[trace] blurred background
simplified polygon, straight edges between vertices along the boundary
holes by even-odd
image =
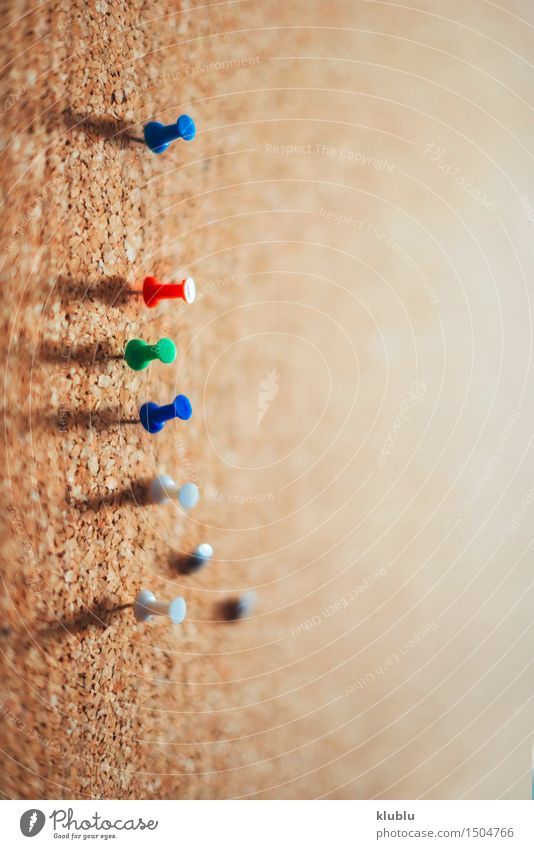
[[[458,2],[246,2],[21,2],[10,0],[1,10],[2,314],[3,410],[1,704],[2,795],[12,798],[529,798],[533,716],[532,637],[532,240],[534,217],[532,86],[533,8],[526,0]],[[189,615],[180,627],[161,620],[137,626],[128,605],[142,587],[165,599],[184,595]],[[134,422],[142,402],[168,403],[179,392],[191,397],[194,415],[152,437]],[[169,335],[179,348],[176,363],[133,373],[120,357],[129,338],[153,341]],[[146,274],[166,282],[194,275],[199,296],[192,306],[172,301],[148,311],[138,293]],[[148,120],[172,123],[183,112],[194,116],[198,136],[154,156],[141,141]],[[147,504],[147,485],[160,471],[200,487],[200,503],[187,515],[177,503]],[[214,546],[214,558],[201,572],[183,575],[184,557],[202,541]],[[241,621],[226,621],[227,605],[252,589],[258,597],[254,609]]]

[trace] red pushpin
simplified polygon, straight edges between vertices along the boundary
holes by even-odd
[[[190,277],[183,280],[179,283],[162,284],[155,277],[146,277],[143,284],[143,296],[146,306],[153,309],[161,300],[182,298],[188,304],[194,303],[196,294],[196,288],[194,279]]]

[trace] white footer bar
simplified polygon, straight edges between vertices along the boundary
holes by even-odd
[[[450,846],[499,847],[532,849],[534,845],[534,805],[528,801],[318,801],[34,801],[1,801],[2,844],[7,847],[23,846],[35,848],[76,844],[97,846],[178,848],[185,847],[248,849],[342,849],[349,847],[364,849],[371,846],[445,849]]]

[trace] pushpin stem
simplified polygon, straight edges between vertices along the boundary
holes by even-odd
[[[195,484],[190,482],[179,487],[169,475],[165,474],[160,474],[151,482],[149,491],[151,500],[157,504],[162,504],[171,499],[177,500],[184,509],[188,510],[194,507],[198,503],[199,497],[199,492],[198,488]]]
[[[158,359],[159,359],[159,350],[157,344],[155,345],[149,345],[145,351],[145,356],[146,360],[152,361]]]
[[[176,417],[175,405],[174,402],[169,404],[160,406],[152,412],[151,418],[154,423],[163,425],[165,422],[170,420]]]
[[[169,143],[182,137],[182,133],[181,133],[177,122],[169,125],[162,125],[159,129],[159,142],[160,146],[164,144],[169,144]]]
[[[156,600],[154,601],[145,601],[142,606],[146,609],[147,613],[151,615],[169,615],[169,602]]]
[[[180,486],[174,482],[171,484],[165,484],[165,491],[169,499],[178,499],[180,491]]]
[[[169,602],[158,601],[153,592],[146,590],[142,590],[137,596],[133,605],[134,615],[137,621],[144,622],[150,620],[152,616],[156,615],[163,616],[168,616],[173,624],[180,624],[186,616],[186,604],[184,599],[180,597],[176,598]]]
[[[165,284],[164,286],[158,294],[158,299],[169,299],[182,298],[184,289],[184,281],[178,283],[173,283]]]

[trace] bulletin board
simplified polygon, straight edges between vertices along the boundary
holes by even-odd
[[[437,3],[434,11],[457,22],[436,21],[423,3],[411,10],[371,3],[213,3],[101,0],[34,3],[11,0],[2,9],[2,320],[3,405],[1,701],[2,794],[7,798],[371,798],[527,796],[531,723],[527,637],[533,599],[527,562],[528,518],[506,531],[529,489],[528,311],[510,303],[508,268],[518,282],[528,263],[529,222],[498,167],[515,143],[521,151],[507,173],[520,168],[531,129],[519,100],[533,82],[522,61],[528,3],[490,9],[473,29],[471,4]],[[161,619],[138,625],[129,606],[140,589],[187,600],[187,619],[177,627]],[[150,119],[172,124],[183,112],[195,118],[198,136],[154,156],[143,143],[143,126]],[[180,392],[192,399],[193,417],[151,436],[137,422],[140,403],[168,403]],[[165,335],[176,341],[177,361],[134,373],[121,356],[129,338],[154,342]],[[148,274],[166,282],[195,277],[198,299],[145,308],[139,289]],[[159,472],[198,485],[201,501],[188,513],[178,503],[150,504],[147,487]],[[490,67],[503,85],[492,96],[507,104],[506,84],[515,91],[510,118],[516,142],[496,123],[485,73]],[[213,545],[214,558],[201,572],[187,573],[187,555],[202,541]],[[256,593],[256,607],[240,621],[228,620],[228,607],[249,590]],[[446,175],[442,163],[462,167],[478,198]],[[517,75],[510,67],[491,37],[514,47]],[[507,221],[508,242],[489,206],[493,201]],[[527,289],[519,282],[516,304],[527,304]]]

